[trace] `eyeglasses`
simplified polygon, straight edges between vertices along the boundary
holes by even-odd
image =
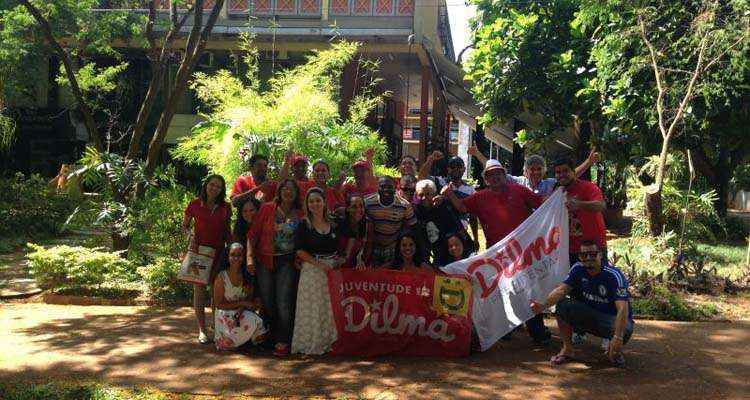
[[[598,251],[590,251],[586,252],[579,252],[578,255],[580,259],[593,259],[597,257],[599,253]]]

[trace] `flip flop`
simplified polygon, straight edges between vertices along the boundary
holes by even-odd
[[[553,356],[550,360],[550,364],[553,366],[559,366],[563,364],[575,361],[575,360],[572,356],[566,355],[561,355],[560,354]]]

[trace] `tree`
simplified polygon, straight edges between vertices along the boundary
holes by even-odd
[[[114,0],[107,2],[111,10],[96,10],[100,2],[96,0],[21,0],[3,2],[6,8],[2,16],[4,37],[30,37],[44,55],[57,57],[62,63],[60,82],[69,86],[90,137],[96,149],[105,161],[96,167],[103,168],[109,190],[120,211],[143,193],[143,181],[152,178],[159,161],[160,151],[180,98],[187,88],[196,65],[202,54],[225,1],[216,0],[210,8],[203,6],[208,3],[203,0],[170,2],[169,18],[166,24],[158,18],[155,1]],[[99,86],[112,87],[112,80],[127,67],[124,63],[106,68],[97,67],[95,56],[107,56],[122,59],[122,53],[112,45],[118,42],[127,42],[144,51],[150,60],[151,74],[148,90],[135,120],[124,134],[129,137],[129,145],[125,156],[108,155],[110,141],[103,135],[92,110],[92,100],[87,95]],[[141,141],[148,120],[164,82],[168,64],[171,59],[179,59],[179,65],[174,82],[162,96],[166,99],[156,127],[145,154],[141,154]],[[114,230],[113,237],[115,250],[127,248],[128,242],[127,234]],[[183,48],[177,48],[175,41],[189,19],[192,23]],[[147,9],[147,15],[117,10],[134,8]],[[19,60],[5,57],[0,64]],[[210,13],[204,22],[204,13],[207,9]],[[0,56],[7,56],[9,52],[0,52]],[[16,41],[16,45],[21,46],[23,41]]]
[[[478,10],[477,18],[472,21],[474,50],[466,64],[467,76],[473,83],[472,90],[485,112],[482,123],[520,118],[533,121],[522,133],[521,140],[528,146],[545,148],[544,143],[550,143],[561,131],[570,129],[579,137],[579,143],[588,142],[592,132],[599,130],[600,103],[598,91],[585,90],[596,75],[589,60],[590,42],[581,27],[573,24],[580,2],[576,0],[519,2],[510,0],[505,1],[475,0]]]
[[[748,4],[744,1],[725,2],[715,1],[602,1],[585,0],[578,17],[579,23],[590,28],[594,42],[592,57],[596,65],[600,91],[605,100],[604,112],[624,130],[641,134],[644,142],[656,143],[660,150],[655,182],[647,196],[646,206],[652,235],[662,233],[661,191],[663,187],[667,157],[674,139],[682,134],[689,123],[694,120],[693,107],[697,95],[706,90],[716,79],[714,72],[720,69],[726,74],[736,73],[735,66],[727,62],[729,54],[739,54],[748,44]],[[658,136],[653,135],[653,130],[659,132]]]
[[[198,96],[207,106],[202,110],[207,119],[193,130],[193,134],[180,140],[173,154],[187,163],[207,166],[211,172],[220,174],[231,182],[248,169],[245,163],[251,155],[260,153],[268,156],[272,165],[278,166],[283,163],[285,154],[290,148],[313,159],[325,159],[331,174],[335,179],[370,148],[376,154],[375,167],[380,168],[385,147],[377,132],[364,125],[366,117],[383,96],[374,94],[379,80],[366,78],[350,105],[348,118],[341,117],[337,100],[343,68],[358,54],[359,44],[342,41],[332,44],[330,49],[314,51],[304,64],[277,73],[271,78],[269,90],[260,90],[256,54],[248,42],[244,47],[244,61],[249,67],[245,82],[225,69],[210,75],[198,73],[193,85]],[[372,78],[376,64],[366,63],[359,66]]]

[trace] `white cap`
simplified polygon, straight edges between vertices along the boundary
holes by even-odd
[[[489,171],[495,169],[500,169],[504,171],[502,172],[506,172],[505,168],[498,160],[494,159],[488,159],[486,162],[483,173],[484,174]]]

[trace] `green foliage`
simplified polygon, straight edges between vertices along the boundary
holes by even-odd
[[[77,80],[80,88],[83,92],[89,92],[106,93],[111,92],[117,88],[116,80],[120,74],[126,70],[129,64],[125,62],[117,65],[100,68],[95,63],[91,62],[86,64],[78,70]],[[57,83],[63,87],[69,88],[70,84],[62,65],[61,69],[56,79]]]
[[[0,383],[0,398],[7,400],[120,400],[166,400],[173,397],[150,389],[143,389],[135,388],[125,389],[103,384],[77,381],[68,383],[52,382],[41,384],[25,382],[18,384],[10,381]]]
[[[195,196],[185,188],[176,184],[158,188],[150,188],[142,199],[136,203],[130,213],[131,237],[129,256],[132,259],[148,260],[158,255],[170,257],[176,259],[187,247],[187,239],[181,229],[185,209],[190,200]]]
[[[174,152],[175,156],[189,163],[208,166],[211,172],[222,174],[230,183],[247,169],[242,162],[254,153],[268,154],[272,166],[281,166],[285,152],[290,148],[313,159],[321,158],[329,162],[332,177],[359,158],[367,148],[374,148],[377,154],[376,161],[381,161],[385,146],[376,133],[363,124],[364,116],[380,98],[371,94],[374,82],[366,83],[364,93],[354,100],[350,119],[342,120],[338,113],[337,95],[342,69],[356,54],[358,47],[356,43],[339,42],[329,49],[314,52],[305,64],[278,73],[270,82],[270,89],[266,92],[259,92],[257,76],[248,78],[251,83],[247,84],[227,71],[220,71],[213,75],[197,74],[193,87],[199,98],[210,107],[206,122],[194,127],[192,135],[180,141]],[[360,68],[376,68],[368,64]]]
[[[730,182],[730,186],[731,186],[733,190],[737,191],[741,190],[750,192],[750,163],[746,163],[739,166],[735,169],[734,174]]]
[[[701,192],[694,186],[689,194],[686,182],[689,178],[685,160],[681,155],[670,155],[667,161],[667,167],[664,186],[662,190],[662,207],[665,225],[665,231],[672,231],[678,234],[682,231],[683,218],[685,218],[685,237],[689,239],[697,239],[715,241],[721,238],[726,238],[727,233],[715,209],[716,193],[712,190]],[[628,210],[634,218],[633,234],[637,236],[645,236],[649,234],[649,222],[645,212],[645,198],[648,186],[636,184],[629,189],[628,198]],[[641,173],[653,177],[656,172],[659,157],[653,156],[641,169]]]
[[[0,237],[19,236],[27,236],[42,237],[58,233],[63,229],[64,222],[75,206],[67,194],[59,193],[49,188],[46,180],[38,175],[26,176],[19,173],[11,177],[0,179],[0,222]]]
[[[573,0],[537,2],[474,0],[478,10],[477,17],[472,21],[474,49],[466,63],[467,76],[473,83],[472,89],[476,97],[486,110],[481,122],[507,121],[520,116],[526,121],[534,121],[524,131],[519,141],[525,147],[536,153],[549,144],[555,131],[572,127],[576,116],[584,119],[595,116],[599,107],[598,95],[590,90],[586,92],[596,72],[589,64],[589,52],[590,42],[579,27],[572,24],[580,2]]]
[[[143,281],[144,286],[147,294],[151,299],[161,302],[174,303],[180,303],[189,302],[192,298],[193,289],[191,284],[185,282],[177,279],[177,274],[180,267],[180,263],[175,257],[158,257],[150,264],[144,267],[138,268],[138,273]]]
[[[100,249],[92,249],[84,247],[63,245],[46,248],[29,242],[28,246],[31,251],[26,256],[30,270],[40,287],[51,289],[80,288],[87,287],[99,287],[106,283],[109,286],[117,286],[137,280],[135,263],[121,257],[118,253],[105,252]]]
[[[663,320],[690,321],[703,320],[711,318],[719,313],[718,308],[711,304],[704,304],[694,305],[690,304],[683,299],[678,291],[676,292],[663,285],[656,285],[648,296],[632,299],[632,306],[634,314],[653,317]]]

